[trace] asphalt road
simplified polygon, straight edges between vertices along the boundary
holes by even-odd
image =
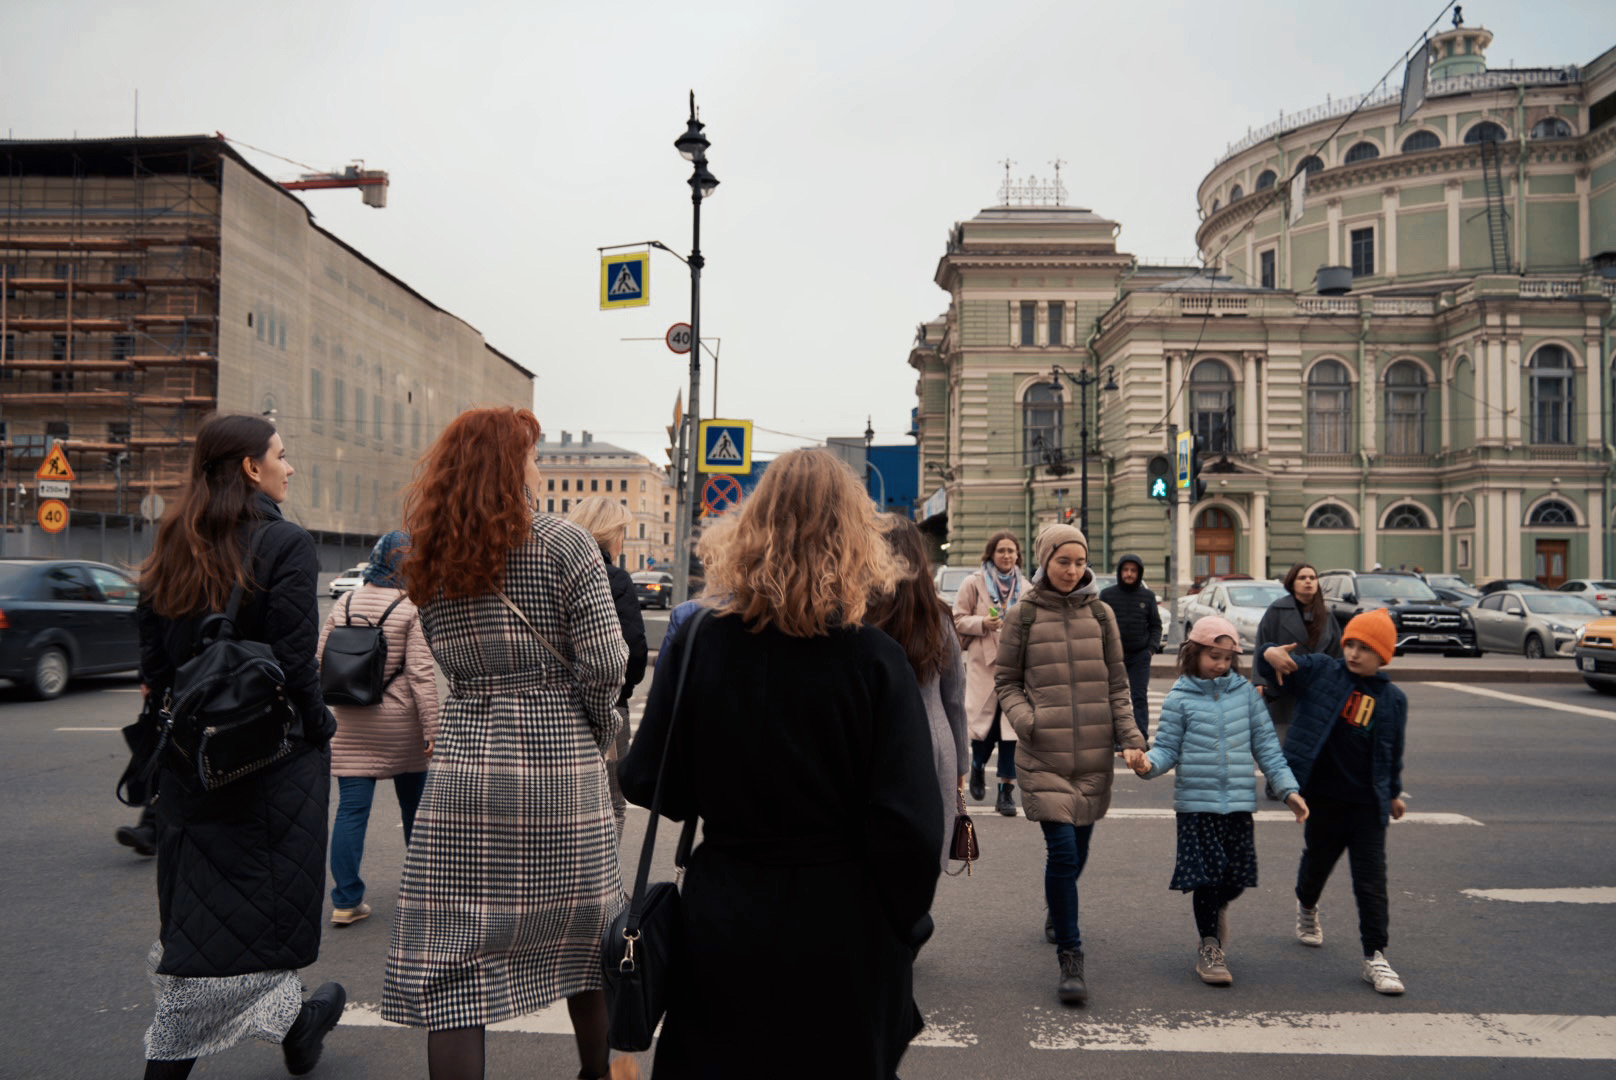
[[[984,857],[973,876],[943,879],[934,909],[939,931],[917,963],[917,997],[930,1024],[904,1062],[903,1077],[1067,1077],[1079,1072],[1184,1080],[1385,1076],[1609,1077],[1616,1049],[1616,797],[1616,702],[1577,686],[1410,685],[1411,721],[1407,759],[1411,817],[1391,833],[1392,961],[1410,987],[1402,998],[1381,997],[1360,981],[1352,900],[1343,864],[1323,897],[1326,946],[1308,950],[1293,941],[1291,882],[1301,829],[1284,819],[1257,823],[1262,885],[1232,906],[1231,989],[1206,988],[1192,974],[1194,931],[1187,899],[1168,890],[1174,846],[1170,779],[1146,782],[1119,772],[1112,815],[1098,826],[1080,892],[1091,1001],[1085,1009],[1064,1009],[1055,1000],[1056,959],[1042,937],[1042,844],[1036,826],[977,808]],[[152,864],[113,843],[112,829],[135,816],[111,796],[125,754],[116,729],[133,715],[140,695],[131,677],[81,681],[56,703],[38,704],[0,687],[1,778],[11,828],[0,841],[6,867],[0,961],[13,974],[4,994],[7,1022],[0,1026],[0,1077],[135,1076],[152,1003],[142,961],[157,932]],[[345,982],[352,1005],[315,1075],[337,1079],[424,1076],[424,1034],[381,1024],[376,1013],[403,845],[397,810],[381,788],[364,865],[376,918],[326,935],[321,958],[304,977]],[[490,1076],[574,1076],[578,1067],[562,1009],[549,1011],[489,1034]],[[281,1077],[279,1049],[252,1043],[199,1064],[195,1077]],[[783,1017],[774,1075],[798,1042],[827,1037]],[[646,816],[632,811],[624,850],[637,854]],[[783,977],[760,942],[759,989]],[[671,838],[658,857],[668,873]]]

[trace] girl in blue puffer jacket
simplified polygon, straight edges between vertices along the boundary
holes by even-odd
[[[1128,751],[1125,756],[1136,773],[1149,780],[1177,766],[1175,806],[1177,813],[1177,858],[1170,888],[1192,893],[1194,915],[1201,941],[1194,970],[1206,984],[1228,986],[1234,981],[1226,963],[1228,904],[1248,887],[1258,885],[1253,820],[1257,805],[1252,765],[1259,764],[1270,785],[1290,807],[1300,823],[1309,812],[1282,752],[1265,704],[1255,687],[1237,672],[1238,634],[1234,626],[1222,617],[1206,617],[1197,621],[1180,653],[1179,678],[1163,704],[1154,748],[1148,752]]]

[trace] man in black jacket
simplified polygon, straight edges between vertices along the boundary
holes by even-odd
[[[1143,584],[1144,563],[1138,554],[1126,553],[1121,556],[1117,569],[1117,583],[1103,590],[1099,598],[1113,610],[1119,631],[1130,683],[1134,716],[1141,733],[1148,739],[1149,716],[1148,697],[1151,657],[1160,650],[1162,626],[1154,592]]]

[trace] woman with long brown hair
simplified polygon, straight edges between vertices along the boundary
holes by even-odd
[[[1014,533],[1000,530],[989,537],[983,552],[981,568],[967,578],[958,591],[953,608],[954,626],[963,646],[966,671],[965,709],[971,742],[970,795],[980,801],[986,794],[985,767],[997,745],[997,771],[998,788],[995,809],[1007,817],[1017,813],[1013,792],[1017,780],[1016,735],[1002,711],[994,685],[999,643],[1006,613],[1023,599],[1032,587],[1023,570],[1023,551]]]
[[[942,868],[947,869],[949,848],[970,761],[969,741],[963,703],[965,677],[951,610],[937,594],[924,539],[916,526],[908,519],[887,514],[883,523],[888,542],[900,563],[901,574],[891,594],[883,600],[874,623],[901,645],[919,684],[932,738],[933,763],[943,804],[943,829]]]
[[[160,760],[158,775],[157,873],[161,931],[149,959],[158,1008],[146,1036],[147,1078],[184,1078],[198,1057],[221,1051],[248,1037],[281,1043],[288,1070],[298,1076],[312,1069],[345,1004],[344,989],[326,982],[305,1002],[298,970],[316,961],[320,942],[329,790],[328,745],[336,726],[322,699],[316,665],[316,549],[310,534],[280,514],[294,471],[276,428],[257,416],[225,415],[209,419],[197,433],[184,490],[160,524],[151,556],[142,567],[138,618],[143,689],[149,694],[140,724],[152,735],[180,665],[197,654],[203,619],[226,610],[234,589],[243,591],[234,633],[241,640],[269,643],[285,677],[285,692],[295,709],[291,754],[245,777],[207,791],[171,755]]]
[[[1296,562],[1281,581],[1288,594],[1274,601],[1264,613],[1257,630],[1256,648],[1259,654],[1269,646],[1296,644],[1295,654],[1321,653],[1337,658],[1342,657],[1341,630],[1324,601],[1317,569],[1308,562]],[[1296,699],[1266,670],[1253,670],[1252,680],[1265,700],[1280,744],[1284,745]],[[1271,800],[1279,797],[1270,784],[1264,792]]]
[[[406,592],[418,605],[426,639],[450,686],[405,862],[385,978],[382,1012],[387,1020],[428,1028],[428,1067],[433,1080],[484,1076],[484,1028],[566,998],[585,1078],[638,1075],[633,1057],[610,1062],[599,950],[603,933],[624,903],[604,758],[620,723],[614,708],[628,656],[597,542],[578,525],[537,512],[539,423],[526,409],[482,408],[456,416],[425,455],[406,499],[405,524],[412,546],[403,566]]]
[[[689,859],[683,890],[684,951],[656,1053],[655,1076],[717,1079],[771,1074],[890,1079],[921,1021],[912,996],[912,958],[931,930],[928,912],[939,872],[942,814],[925,709],[904,650],[872,624],[872,604],[891,591],[899,570],[878,524],[878,511],[845,463],[817,447],[778,456],[740,509],[721,562],[708,567],[708,593],[724,599],[665,646],[669,658],[653,682],[642,724],[620,774],[624,794],[639,806],[651,803],[666,750],[660,810],[674,820],[703,819],[703,840]],[[689,665],[678,717],[672,716],[677,675],[688,650]],[[781,1047],[781,1019],[815,1036]]]

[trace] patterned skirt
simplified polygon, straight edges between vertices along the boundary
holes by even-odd
[[[278,970],[223,977],[183,977],[158,973],[163,951],[160,941],[154,944],[146,960],[156,999],[155,1017],[145,1036],[147,1060],[189,1060],[224,1051],[250,1037],[279,1044],[296,1019],[302,1006],[303,983],[296,971]]]
[[[1230,886],[1250,888],[1258,885],[1253,816],[1249,811],[1221,814],[1202,812],[1178,812],[1177,817],[1177,853],[1174,871],[1169,888],[1186,892],[1203,887]]]

